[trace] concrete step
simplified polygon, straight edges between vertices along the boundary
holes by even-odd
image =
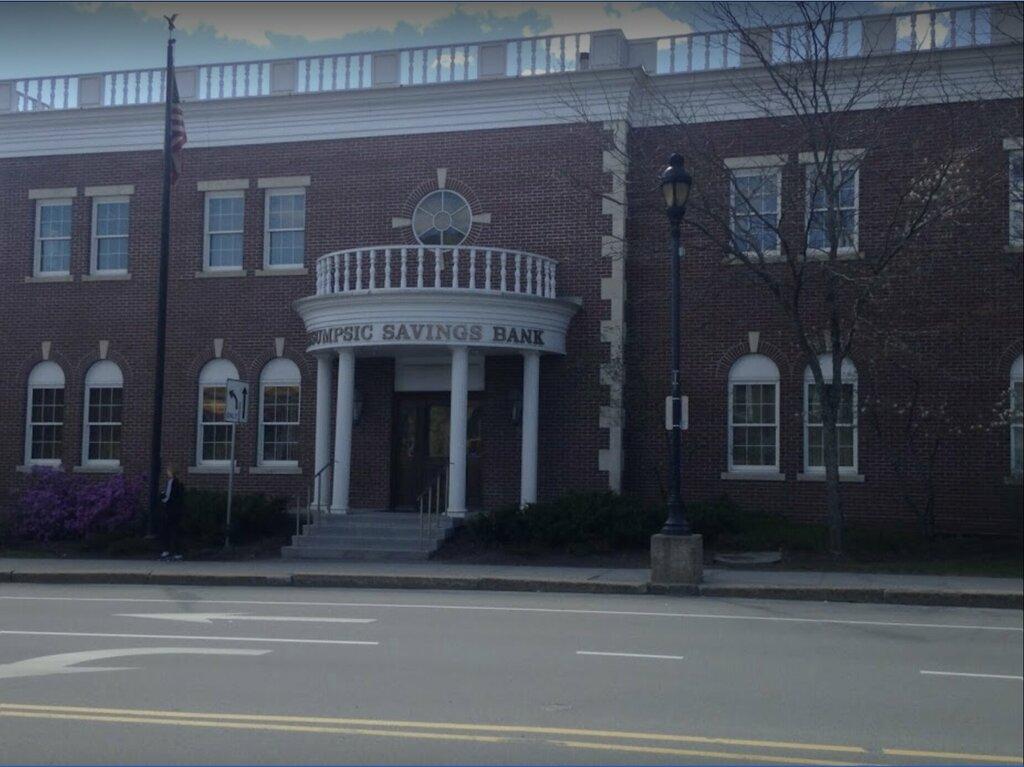
[[[366,541],[392,541],[400,544],[423,541],[437,545],[444,542],[450,536],[444,532],[426,533],[420,536],[417,532],[373,531],[366,530],[355,532],[319,531],[305,532],[292,538],[320,542],[326,545],[336,545]]]
[[[366,522],[361,521],[337,522],[327,522],[319,521],[306,526],[305,530],[312,534],[341,534],[345,533],[366,534],[418,534],[421,528],[419,522],[409,523]],[[448,532],[454,529],[455,525],[449,522],[436,524],[432,527],[436,530]],[[426,530],[428,526],[424,525],[422,529]]]
[[[327,548],[381,550],[387,549],[432,551],[436,550],[443,539],[423,538],[425,539],[411,538],[376,537],[351,537],[339,536],[321,537],[293,536],[293,546],[304,548]]]
[[[286,559],[294,559],[366,561],[421,561],[429,558],[431,551],[399,550],[367,549],[350,549],[330,547],[299,547],[289,546],[282,549],[282,557]]]

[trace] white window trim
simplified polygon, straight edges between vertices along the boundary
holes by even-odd
[[[265,271],[286,271],[299,269],[305,267],[306,250],[304,241],[302,260],[298,263],[294,263],[275,265],[271,264],[270,258],[271,252],[271,232],[306,231],[305,224],[302,228],[270,229],[270,199],[275,196],[292,196],[301,195],[303,199],[304,214],[303,218],[304,224],[306,220],[306,190],[302,187],[281,188],[271,187],[265,190],[264,219],[264,242],[263,267]]]
[[[219,388],[226,389],[226,381],[224,384],[212,383],[200,383],[198,387],[198,400],[196,416],[196,455],[195,466],[200,467],[228,467],[231,460],[205,459],[203,448],[203,428],[204,424],[203,417],[204,389],[209,388]],[[234,428],[229,422],[210,422],[219,424],[223,423]]]
[[[214,191],[206,192],[204,200],[203,239],[203,271],[210,272],[238,272],[244,270],[245,256],[244,230],[245,224],[245,190],[232,190],[230,191]],[[219,231],[214,234],[241,234],[243,242],[242,255],[242,263],[237,266],[211,266],[210,261],[210,240],[211,234],[209,224],[209,213],[210,207],[209,203],[211,199],[224,199],[227,198],[238,198],[242,200],[242,228],[238,230],[229,230]]]
[[[855,162],[856,166],[854,173],[854,210],[856,223],[852,246],[842,247],[837,248],[837,257],[850,256],[858,254],[860,245],[859,235],[861,222],[860,215],[860,173],[863,154],[862,150],[837,150],[833,155],[834,168],[842,172],[844,166]],[[812,186],[810,182],[810,173],[818,168],[813,153],[801,153],[800,160],[805,167],[804,179],[805,189],[805,216],[804,220],[805,232],[805,237],[809,240],[812,198]],[[829,255],[829,250],[811,247],[808,241],[806,249],[807,254],[813,256],[825,256]]]
[[[859,396],[857,376],[848,377],[844,376],[841,383],[846,384],[852,384],[853,389],[852,402],[852,423],[848,425],[853,428],[853,466],[839,466],[839,475],[844,476],[853,476],[858,475],[859,467],[859,433],[858,400]],[[825,475],[825,466],[810,466],[809,461],[809,386],[816,385],[814,381],[805,381],[803,393],[803,474],[808,475]],[[831,384],[831,375],[825,375],[825,385]]]
[[[780,400],[780,381],[767,379],[757,380],[728,380],[727,441],[727,464],[729,474],[735,474],[754,475],[759,474],[778,474],[780,470],[780,431],[781,431],[779,406]],[[773,465],[759,465],[733,464],[733,420],[734,386],[773,385],[775,393],[775,452],[776,460]],[[738,426],[747,426],[747,424],[742,424]]]
[[[302,391],[301,381],[268,379],[260,381],[259,411],[257,443],[257,466],[264,467],[298,467],[298,460],[287,461],[263,459],[264,435],[264,428],[267,424],[264,420],[264,394],[267,387],[275,387],[292,386],[298,388],[299,404],[299,420],[293,423],[298,427],[301,423],[301,413]],[[271,422],[276,424],[291,423],[293,422]]]
[[[123,395],[124,389],[123,384],[119,387],[108,384],[96,385],[86,385],[84,395],[84,406],[82,422],[83,427],[82,446],[82,452],[80,462],[80,467],[97,468],[118,468],[122,465],[119,459],[89,459],[90,434],[89,427],[94,424],[89,419],[89,408],[92,389],[111,388],[122,388],[122,419],[123,417]],[[103,424],[107,425],[116,423],[122,427],[123,435],[123,420],[119,422],[94,422],[98,425]]]
[[[127,264],[130,260],[131,240],[130,236],[131,218],[131,197],[124,195],[116,196],[97,196],[92,198],[92,213],[90,257],[90,274],[107,275],[122,275],[130,273]],[[98,269],[97,264],[99,239],[113,238],[108,236],[101,237],[97,232],[97,209],[99,205],[105,203],[127,203],[129,207],[128,220],[129,232],[124,236],[128,244],[126,267],[122,269]]]
[[[735,180],[739,175],[750,176],[763,176],[773,172],[776,179],[776,248],[759,253],[755,251],[743,251],[746,256],[762,256],[776,258],[781,255],[781,238],[777,232],[782,213],[782,164],[776,165],[761,164],[739,165],[729,165],[730,211],[730,233],[736,243],[736,187]]]
[[[51,459],[32,459],[32,412],[33,392],[37,389],[51,389],[60,388],[64,389],[66,398],[66,381],[63,387],[48,385],[29,385],[27,389],[27,398],[25,410],[25,432],[24,465],[28,467],[52,467],[57,468],[61,466],[63,462],[61,458]],[[61,427],[66,427],[67,405],[65,398],[65,420],[60,422]],[[39,422],[47,424],[52,424],[58,422]]]
[[[1020,157],[1024,164],[1024,152],[1019,142],[1016,147],[1007,150],[1007,169],[1008,175],[1007,194],[1009,216],[1008,220],[1007,241],[1010,248],[1017,249],[1024,247],[1024,227],[1017,238],[1013,238],[1012,222],[1014,217],[1014,213],[1019,211],[1024,217],[1024,193],[1021,199],[1015,200],[1013,193],[1012,168],[1015,157]]]
[[[51,270],[45,271],[41,270],[42,247],[41,228],[41,211],[43,207],[66,205],[71,208],[71,228],[67,239],[70,245],[73,241],[74,224],[73,219],[73,198],[68,197],[64,198],[56,198],[40,199],[36,201],[34,243],[33,276],[38,277],[70,276],[70,256],[67,270]],[[45,238],[49,240],[65,239],[66,238]]]

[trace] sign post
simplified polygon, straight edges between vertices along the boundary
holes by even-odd
[[[230,549],[230,535],[231,513],[233,497],[233,480],[235,469],[235,441],[237,424],[247,422],[248,399],[249,389],[247,382],[229,378],[226,383],[225,420],[231,424],[231,441],[229,465],[225,536],[224,550]]]

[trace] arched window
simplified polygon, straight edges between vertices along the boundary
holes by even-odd
[[[856,473],[858,464],[857,407],[857,372],[854,363],[848,358],[843,358],[841,373],[841,397],[837,417],[838,470],[847,473]],[[808,365],[804,378],[804,470],[809,473],[824,472],[824,447],[821,408],[821,394]],[[831,383],[833,374],[833,359],[829,353],[818,357],[825,383]]]
[[[298,441],[300,390],[301,378],[299,369],[293,361],[285,358],[276,358],[267,363],[260,375],[260,420],[258,452],[258,464],[263,465],[298,465]]]
[[[1011,470],[1014,475],[1019,477],[1022,473],[1022,442],[1024,442],[1024,355],[1019,355],[1011,367],[1011,388],[1010,392],[1011,416]]]
[[[729,471],[778,471],[779,433],[778,427],[779,371],[774,362],[764,355],[750,354],[737,360],[732,366],[729,373]]]
[[[228,379],[238,379],[237,368],[229,361],[222,359],[214,359],[207,363],[200,372],[199,385],[197,444],[197,464],[226,464],[230,460],[231,432],[232,426],[225,421],[226,391],[226,383]]]
[[[63,441],[65,378],[61,367],[52,361],[44,361],[37,364],[31,371],[28,378],[28,394],[27,398],[25,460],[26,465],[47,465],[56,466],[61,463]]]
[[[82,453],[83,465],[108,465],[115,466],[120,464],[121,449],[123,387],[123,377],[120,369],[114,362],[103,360],[92,365],[86,373],[85,382],[85,412]]]

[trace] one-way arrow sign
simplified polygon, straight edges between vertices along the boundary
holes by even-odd
[[[116,617],[145,618],[163,620],[181,621],[193,623],[209,624],[215,621],[252,621],[285,622],[336,623],[361,624],[373,623],[377,619],[357,618],[314,617],[286,616],[256,616],[237,613],[158,613],[154,614],[116,614]]]

